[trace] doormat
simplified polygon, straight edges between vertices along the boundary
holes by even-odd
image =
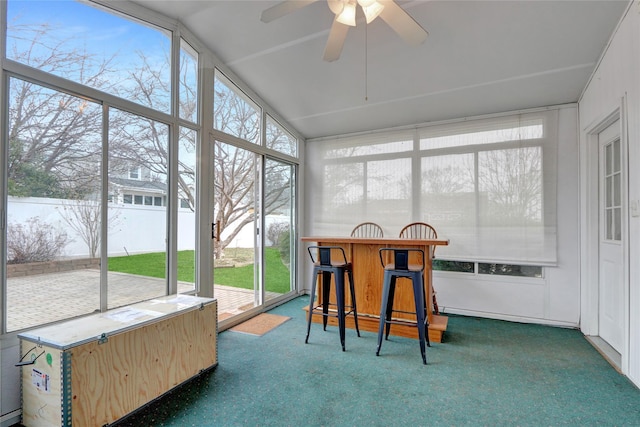
[[[290,319],[290,317],[266,313],[262,313],[230,329],[232,331],[258,336],[261,336],[285,322]]]

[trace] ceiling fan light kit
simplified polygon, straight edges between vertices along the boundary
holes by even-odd
[[[346,25],[354,27],[356,26],[356,7],[355,3],[344,3],[341,13],[337,14],[335,19],[339,22]]]
[[[330,9],[335,16],[329,35],[323,56],[323,60],[330,62],[339,59],[349,27],[355,27],[357,6],[361,8],[365,16],[366,24],[370,23],[379,16],[406,42],[411,45],[419,45],[426,40],[428,33],[403,9],[392,0],[326,0]],[[317,1],[318,0],[285,0],[262,12],[261,20],[266,23],[271,21]]]
[[[374,1],[367,5],[362,3],[370,3],[365,0],[359,0],[359,3],[363,10],[366,19],[366,23],[369,24],[378,17],[384,8],[384,6],[378,2]]]
[[[358,5],[362,8],[367,24],[371,23],[374,19],[378,17],[384,8],[384,6],[376,0],[327,0],[329,7],[336,17],[337,21],[343,24],[351,26],[356,26],[356,5]]]

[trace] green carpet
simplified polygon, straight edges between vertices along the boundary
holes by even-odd
[[[445,341],[427,348],[428,366],[422,365],[418,344],[415,340],[393,337],[383,343],[380,357],[375,356],[376,334],[364,332],[359,339],[353,330],[346,330],[346,352],[341,352],[337,328],[328,326],[326,333],[319,324],[313,324],[308,345],[304,343],[306,326],[303,308],[309,298],[300,297],[269,312],[292,318],[262,337],[224,331],[219,334],[219,365],[121,421],[117,426],[406,426],[640,426],[640,391],[608,364],[577,330],[557,328],[451,315]]]

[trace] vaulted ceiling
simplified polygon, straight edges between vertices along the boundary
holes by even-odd
[[[267,24],[260,20],[261,12],[279,1],[136,0],[139,4],[180,21],[239,77],[306,138],[311,138],[575,102],[579,97],[629,2],[625,0],[590,0],[420,1],[397,1],[430,35],[419,47],[409,46],[380,18],[365,26],[363,17],[349,30],[340,60],[326,63],[321,59],[334,16],[325,0],[320,0]]]

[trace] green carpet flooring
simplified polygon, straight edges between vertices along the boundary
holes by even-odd
[[[438,343],[427,349],[428,366],[422,364],[417,341],[393,336],[383,344],[380,356],[375,356],[376,334],[364,332],[359,339],[353,330],[347,330],[345,353],[341,351],[336,326],[323,331],[321,325],[313,323],[308,345],[304,343],[306,324],[302,307],[308,303],[308,297],[300,297],[274,309],[270,313],[291,316],[290,320],[261,337],[226,331],[219,334],[219,365],[167,394],[141,410],[119,422],[117,426],[498,426],[640,426],[640,390],[611,367],[577,330],[451,315],[444,343]]]

